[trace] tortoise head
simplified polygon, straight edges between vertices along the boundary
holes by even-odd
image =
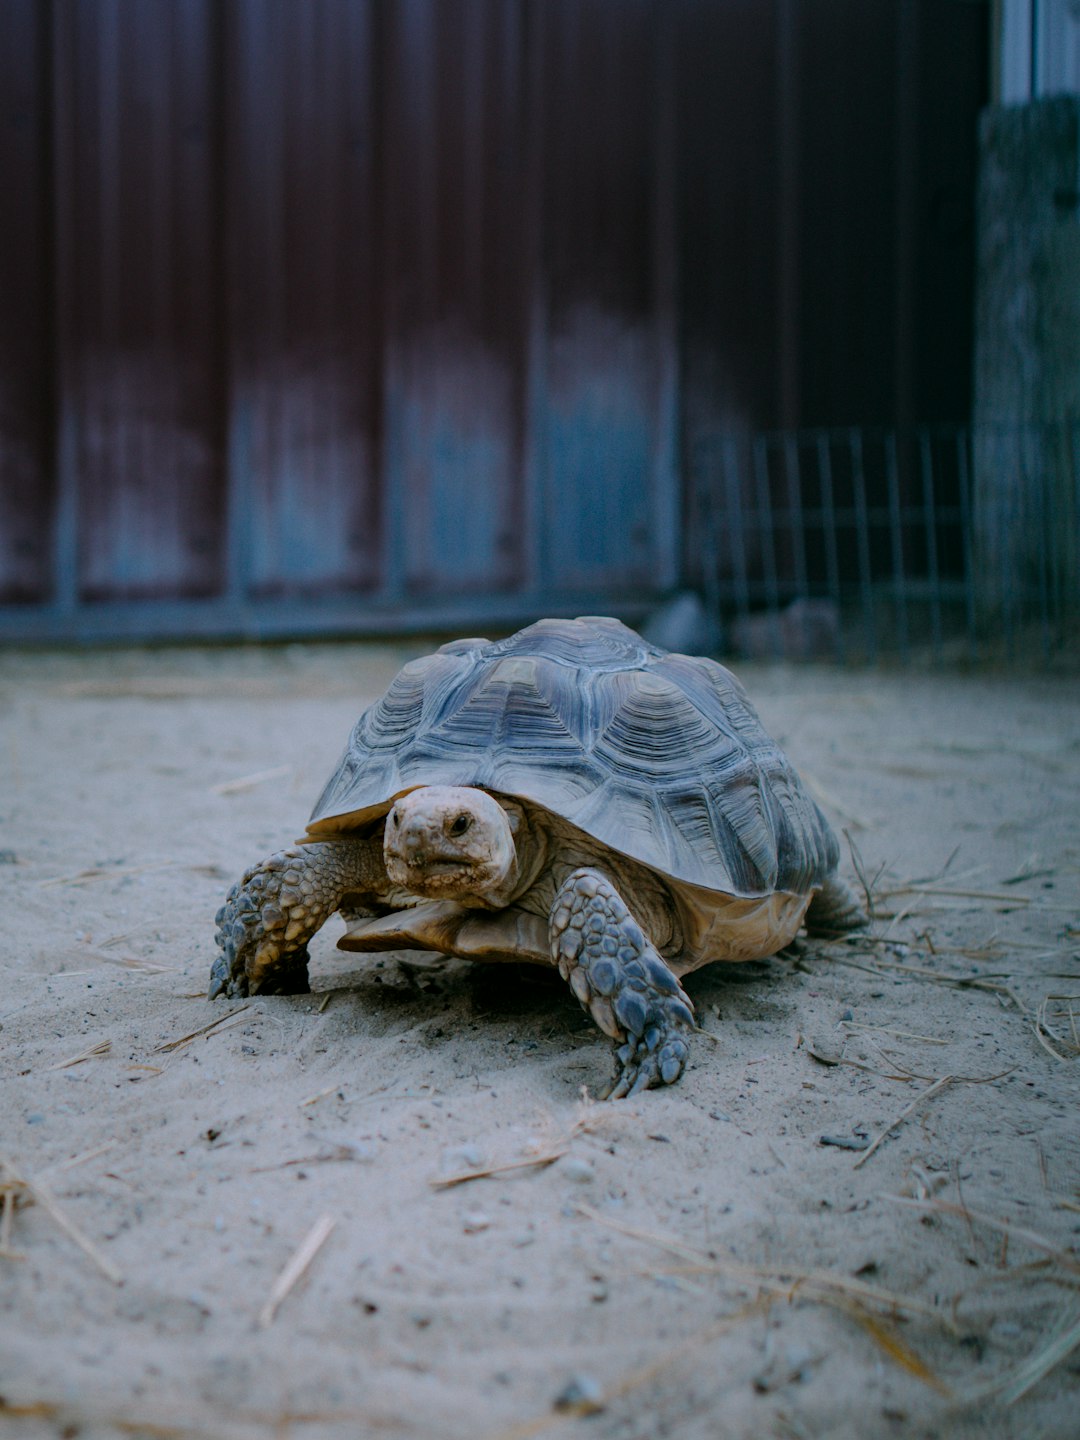
[[[412,894],[430,899],[450,899],[466,905],[498,908],[508,903],[518,879],[518,865],[511,816],[492,796],[477,788],[431,785],[418,788],[400,797],[387,815],[384,834],[384,856],[390,881]]]

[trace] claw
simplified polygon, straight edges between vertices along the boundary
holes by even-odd
[[[226,991],[229,978],[229,968],[226,958],[223,954],[216,959],[212,967],[207,999],[213,1000]]]
[[[559,894],[552,912],[551,940],[552,956],[579,1001],[604,1031],[619,1041],[617,1074],[603,1095],[606,1100],[628,1097],[655,1086],[673,1083],[682,1074],[689,1052],[680,1032],[693,1028],[693,1006],[675,977],[643,932],[610,882],[598,872],[582,870],[570,875]]]

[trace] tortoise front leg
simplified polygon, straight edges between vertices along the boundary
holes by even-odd
[[[307,993],[308,941],[347,898],[354,900],[377,893],[387,885],[380,838],[342,840],[298,846],[277,853],[248,870],[231,890],[216,917],[218,956],[212,968],[208,999],[223,994],[234,997],[258,993]]]
[[[682,1074],[689,1052],[685,1035],[694,1028],[693,1005],[674,975],[638,925],[612,883],[599,871],[581,868],[570,875],[557,894],[550,916],[551,956],[581,1004],[605,1033],[618,1042],[618,1070],[607,1097],[620,1098],[653,1086],[673,1083]]]

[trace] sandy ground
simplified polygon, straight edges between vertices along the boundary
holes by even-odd
[[[879,913],[871,936],[760,964],[708,968],[688,979],[703,1030],[681,1083],[624,1103],[591,1102],[610,1074],[609,1045],[547,973],[354,956],[335,950],[336,920],[314,947],[313,996],[206,1002],[215,909],[243,866],[297,836],[357,714],[416,648],[387,646],[0,656],[0,864],[5,922],[0,958],[0,1151],[13,1208],[0,1223],[0,1435],[524,1438],[1074,1436],[1080,1391],[1080,1065],[1063,995],[1080,1008],[1080,686],[1074,681],[749,668],[742,673],[765,719],[858,847]],[[275,1310],[275,1283],[312,1232],[322,1246]],[[435,1182],[488,1166],[497,1173],[446,1187]]]

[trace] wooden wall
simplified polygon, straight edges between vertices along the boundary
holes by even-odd
[[[691,545],[683,519],[684,461],[697,430],[966,416],[970,359],[970,194],[986,60],[985,6],[945,0],[343,0],[5,0],[0,7],[0,185],[17,200],[0,232],[0,637],[372,629],[600,606],[629,613],[680,582]]]

